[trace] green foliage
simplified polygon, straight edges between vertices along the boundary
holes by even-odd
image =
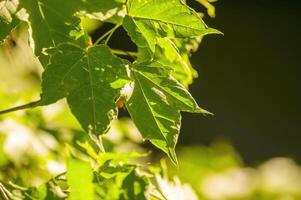
[[[15,1],[5,1],[1,20],[5,19],[6,26],[0,30],[2,40],[12,28],[16,25],[14,19],[24,21],[28,24],[30,35],[29,41],[45,70],[42,77],[42,89],[41,100],[36,106],[47,105],[65,97],[73,114],[77,118],[84,130],[93,135],[103,135],[110,126],[111,121],[117,118],[118,109],[116,103],[122,96],[126,96],[126,105],[134,121],[143,137],[168,154],[172,160],[176,163],[175,147],[180,129],[180,111],[204,113],[209,114],[200,108],[185,88],[192,82],[196,72],[191,68],[187,55],[189,51],[177,47],[186,46],[187,40],[210,34],[220,34],[217,30],[209,28],[195,11],[180,0],[171,1],[165,0],[156,1],[152,0],[141,1],[137,0],[121,1],[87,0],[67,1],[49,0],[24,0],[19,3]],[[106,45],[114,32],[122,24],[138,48],[137,60],[132,63],[111,54],[110,48]],[[112,22],[117,24],[113,29],[105,34],[93,45],[81,24],[81,17],[86,17],[104,22]],[[101,41],[106,38],[105,45],[96,45]],[[111,51],[117,54],[124,51]],[[15,6],[12,10],[10,5]]]
[[[174,149],[178,138],[180,123],[180,111],[206,113],[208,113],[200,108],[185,88],[180,84],[166,71],[164,67],[157,63],[142,63],[133,65],[132,68],[133,77],[135,81],[134,89],[129,100],[127,102],[127,107],[130,114],[137,127],[141,132],[143,137],[149,140],[156,146],[161,149],[169,155],[173,162],[177,163],[177,161]]]
[[[80,160],[72,158],[69,158],[67,164],[67,172],[66,177],[68,181],[68,183],[71,189],[70,195],[69,195],[68,199],[73,200],[82,199],[93,200],[93,195],[94,187],[92,183],[93,177],[93,172],[91,168],[90,164]],[[83,188],[84,185],[84,190]]]
[[[5,40],[4,45],[0,47],[0,105],[1,110],[14,104],[20,104],[37,99],[40,95],[40,82],[42,81],[42,98],[38,108],[0,115],[0,199],[9,200],[61,200],[65,199],[128,200],[200,200],[265,200],[286,199],[297,200],[301,199],[301,167],[290,158],[273,158],[257,166],[246,166],[230,144],[215,143],[210,146],[182,147],[177,150],[178,166],[171,163],[165,166],[164,158],[157,167],[157,154],[153,157],[143,139],[149,140],[171,156],[175,163],[174,147],[179,133],[180,111],[207,113],[199,108],[187,89],[197,75],[189,61],[189,55],[197,49],[203,37],[176,38],[171,35],[161,36],[170,32],[156,34],[154,53],[146,45],[138,48],[138,52],[127,52],[110,48],[102,43],[108,43],[110,36],[121,25],[126,12],[125,1],[91,0],[75,1],[21,1],[23,5],[28,7],[27,11],[18,5],[18,1],[0,1],[0,24],[1,42]],[[113,22],[116,26],[93,44],[89,42],[86,29],[82,29],[83,19],[85,23],[89,19],[99,20],[95,24],[101,26],[105,22]],[[27,45],[30,39],[32,47],[39,41],[31,40],[46,32],[53,34],[55,42],[48,47],[41,46],[41,51],[36,51],[37,59],[33,56],[33,50]],[[37,23],[35,29],[31,26],[29,37],[26,33],[32,17],[41,13],[48,14],[34,20],[41,20],[41,26],[53,15],[50,31],[40,29]],[[117,116],[117,105],[127,108],[140,131],[138,131],[131,119],[109,120]],[[78,31],[64,32],[67,39],[61,41],[55,29],[67,30],[73,25],[61,23],[65,21],[73,22]],[[95,124],[92,116],[94,104],[88,101],[92,93],[90,87],[97,89],[95,109],[97,116]],[[36,8],[29,5],[37,3],[42,8],[27,17],[27,13]],[[55,10],[61,11],[67,9],[63,14],[53,13],[52,2],[58,3]],[[212,0],[197,0],[206,6]],[[74,105],[69,99],[79,102],[84,106]],[[51,104],[64,97],[68,102],[69,108],[64,100]],[[74,12],[69,20],[61,17],[69,15]],[[88,86],[86,90],[81,90],[80,85]],[[90,125],[96,124],[96,128],[88,129]],[[122,60],[111,53],[122,56]],[[6,35],[11,31],[10,38]],[[132,63],[123,58],[129,58]],[[91,137],[84,132],[90,132]],[[90,80],[98,84],[91,84]],[[99,139],[95,135],[101,134]],[[46,37],[45,44],[49,41]],[[100,137],[103,143],[101,147]]]
[[[117,109],[115,103],[115,99],[119,96],[119,91],[129,80],[126,70],[130,63],[120,59],[112,54],[107,46],[103,45],[97,45],[87,49],[82,49],[72,45],[66,44],[59,46],[57,51],[51,58],[50,63],[43,74],[41,104],[45,105],[53,103],[62,98],[66,97],[71,110],[86,131],[95,134],[101,134],[107,130],[111,121],[117,117]]]
[[[45,1],[33,0],[22,0],[20,6],[25,8],[29,15],[28,22],[32,30],[32,37],[33,41],[32,46],[34,47],[36,56],[40,56],[42,52],[46,50],[51,47],[54,47],[62,43],[69,42],[77,44],[81,41],[77,41],[84,33],[80,27],[80,19],[73,16],[74,12],[75,12],[70,5],[71,1],[67,0],[68,1],[50,0]]]
[[[200,108],[187,89],[197,75],[189,61],[189,55],[199,44],[199,39],[208,34],[220,34],[220,32],[207,26],[195,11],[180,0],[109,0],[6,0],[0,2],[0,43],[6,45],[5,51],[14,55],[19,60],[13,64],[22,66],[15,70],[26,75],[18,84],[21,89],[11,96],[7,92],[0,90],[1,103],[7,104],[18,95],[23,95],[24,102],[38,97],[31,87],[38,88],[35,84],[41,78],[40,100],[18,107],[0,112],[2,114],[25,108],[40,107],[17,115],[12,114],[0,124],[0,169],[0,192],[1,198],[19,200],[19,199],[52,200],[69,199],[73,200],[80,199],[141,200],[145,199],[158,200],[174,199],[178,194],[170,191],[188,191],[191,199],[196,199],[196,195],[191,188],[181,184],[179,180],[170,181],[160,167],[152,166],[141,161],[139,165],[137,160],[146,160],[148,154],[144,148],[141,153],[124,153],[104,152],[104,150],[116,150],[121,144],[105,136],[112,126],[112,122],[117,119],[119,108],[127,109],[140,135],[132,135],[132,128],[123,125],[124,137],[131,146],[138,146],[144,139],[149,141],[164,152],[177,164],[175,149],[180,130],[181,112],[211,114]],[[108,46],[110,38],[119,27],[123,27],[137,47],[137,52],[129,52],[117,49],[112,49]],[[93,44],[90,35],[83,27],[83,21],[89,19],[98,20],[100,25],[110,23],[116,26],[98,38]],[[19,41],[25,41],[22,48],[29,49],[25,44],[29,43],[32,53],[28,55],[16,52],[9,44],[9,39],[16,40],[18,50]],[[47,108],[61,99],[65,99],[71,112],[59,103],[55,104],[58,110],[54,115]],[[42,76],[36,68],[23,72],[23,60],[31,60],[27,66],[41,66]],[[36,82],[26,85],[25,80],[28,74],[34,77]],[[72,116],[76,118],[83,130],[89,134],[84,134]],[[9,82],[8,76],[0,78]],[[21,139],[25,146],[19,144]],[[195,44],[194,49],[188,46]]]
[[[190,37],[203,36],[207,34],[220,33],[213,29],[208,28],[198,15],[193,10],[186,6],[183,2],[179,0],[171,1],[161,0],[157,1],[153,0],[147,0],[143,1],[135,0],[129,0],[127,3],[128,16],[125,19],[123,24],[134,42],[141,48],[149,48],[153,52],[154,52],[157,39],[165,37],[170,38],[185,38]]]
[[[168,68],[170,66],[175,66],[171,70],[172,75],[180,82],[186,87],[188,87],[193,81],[193,79],[197,77],[197,73],[190,65],[189,60],[184,56],[180,56],[180,52],[177,48],[175,43],[171,40],[166,38],[160,38],[158,40],[154,56],[154,60],[155,60]]]

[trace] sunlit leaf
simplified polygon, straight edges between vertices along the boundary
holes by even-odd
[[[67,165],[67,174],[66,174],[70,188],[71,191],[68,198],[70,200],[79,200],[83,199],[88,200],[94,200],[94,186],[92,182],[93,180],[93,172],[89,163],[76,159],[73,158],[69,158]]]
[[[112,55],[108,47],[103,45],[95,46],[87,49],[83,49],[70,45],[66,44],[61,46],[60,46],[56,54],[52,57],[50,65],[48,65],[43,75],[42,87],[43,91],[41,95],[42,103],[44,105],[53,103],[62,98],[66,97],[72,112],[76,117],[86,131],[96,134],[101,134],[106,131],[111,121],[117,117],[117,109],[115,103],[115,101],[119,95],[119,89],[123,87],[128,81],[128,77],[127,70],[128,62],[125,61]]]
[[[127,6],[128,16],[124,20],[123,24],[126,29],[134,42],[140,47],[148,47],[154,53],[157,36],[158,37],[181,38],[191,37],[202,36],[215,33],[216,34],[221,33],[214,29],[208,28],[207,26],[198,15],[198,14],[188,7],[180,0],[174,0],[170,1],[162,0],[147,0],[143,1],[137,0],[130,0],[127,2]]]
[[[192,112],[208,114],[207,112],[200,108],[192,97],[184,87],[169,74],[163,66],[157,63],[146,63],[134,65],[132,69],[134,80],[135,80],[133,92],[130,98],[127,102],[127,108],[134,122],[144,138],[149,140],[156,146],[166,152],[175,163],[177,162],[175,151],[174,149],[177,142],[180,129],[181,119],[180,111]]]
[[[169,68],[172,72],[172,75],[180,82],[186,87],[188,87],[193,81],[197,74],[196,73],[190,66],[190,63],[185,59],[186,58],[181,56],[174,43],[170,40],[166,38],[159,38],[157,44],[156,49],[154,57],[154,60]]]
[[[80,19],[74,16],[75,11],[76,11],[72,3],[72,0],[63,0],[65,1],[57,0],[22,0],[20,5],[26,9],[29,15],[29,24],[31,28],[32,32],[32,37],[33,41],[31,43],[35,50],[35,54],[39,57],[41,53],[45,53],[46,48],[54,47],[64,42],[71,42],[78,45],[85,46],[85,40],[84,33],[80,25]]]

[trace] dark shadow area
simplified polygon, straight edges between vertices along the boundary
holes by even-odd
[[[301,130],[300,103],[301,81],[299,72],[301,35],[300,23],[301,15],[301,1],[266,1],[260,0],[238,1],[223,0],[216,3],[217,17],[213,19],[205,18],[207,24],[224,32],[226,36],[209,36],[205,38],[198,52],[194,54],[192,61],[201,75],[190,88],[200,105],[212,112],[216,116],[206,118],[195,115],[185,114],[180,142],[184,144],[199,143],[209,143],[215,138],[228,138],[238,150],[246,162],[255,163],[274,156],[290,156],[301,162]]]

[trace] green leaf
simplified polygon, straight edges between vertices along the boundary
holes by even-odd
[[[70,200],[79,200],[83,199],[88,200],[93,200],[94,198],[94,194],[93,175],[93,171],[89,163],[77,159],[71,158],[70,157],[67,163],[67,172],[66,174],[69,186],[70,186],[71,191],[68,198]]]
[[[132,73],[134,80],[134,88],[132,94],[128,100],[126,106],[134,122],[144,138],[148,140],[169,155],[173,162],[177,163],[175,151],[175,147],[179,133],[181,120],[180,111],[192,112],[208,114],[209,113],[200,108],[186,89],[174,78],[167,72],[165,67],[157,63],[141,64],[137,64],[132,67]]]
[[[197,77],[197,73],[190,65],[190,64],[187,59],[186,59],[180,55],[175,45],[170,39],[164,38],[159,38],[157,44],[156,49],[154,57],[154,60],[171,69],[172,73],[173,76],[182,84],[186,87],[188,87],[193,81],[193,79]]]
[[[1,1],[0,4],[0,44],[3,42],[10,33],[20,22],[19,18],[16,16],[18,5],[18,1],[13,1],[8,0],[4,1]]]
[[[72,112],[86,131],[95,134],[103,134],[109,127],[111,120],[116,119],[118,111],[116,107],[115,102],[119,95],[119,90],[129,81],[127,68],[129,63],[113,55],[107,46],[103,45],[95,46],[87,49],[83,49],[67,44],[59,46],[57,53],[51,59],[51,64],[48,65],[42,77],[42,85],[41,104],[45,105],[53,103],[62,98],[66,97]]]
[[[98,183],[96,185],[96,195],[97,199],[120,200],[142,200],[146,199],[146,193],[147,187],[150,183],[149,179],[141,173],[137,173],[138,170],[142,170],[136,166],[124,163],[116,165],[113,164],[109,161],[108,161],[98,169],[97,178]]]
[[[120,162],[115,162],[119,159],[115,159],[115,157],[113,157],[101,164],[97,171],[98,178],[97,176],[96,180],[98,181],[97,186],[97,194],[101,199],[135,200],[142,200],[146,199],[145,191],[147,186],[150,183],[148,177],[146,177],[144,173],[141,173],[141,169],[136,165],[132,164],[129,158],[125,160]],[[104,152],[104,158],[109,158],[112,154],[107,157]],[[118,153],[115,153],[115,156],[118,157]]]
[[[95,200],[120,200],[121,191],[119,186],[116,184],[114,179],[108,179],[110,180],[106,180],[99,182],[96,186],[96,195]]]
[[[80,25],[80,19],[74,16],[75,10],[71,0],[21,0],[21,6],[25,8],[29,14],[29,23],[32,30],[32,35],[33,41],[31,45],[34,47],[36,56],[40,56],[42,52],[51,47],[55,47],[62,43],[69,42],[82,46],[86,46],[86,41],[84,32]]]
[[[165,0],[128,0],[127,5],[128,16],[125,17],[123,25],[134,42],[140,47],[144,47],[148,46],[151,51],[154,52],[157,37],[180,38],[203,36],[209,34],[219,34],[220,32],[214,29],[208,28],[196,12],[191,9],[185,4],[180,0],[167,1]]]
[[[78,141],[78,145],[84,150],[87,155],[95,160],[99,165],[103,165],[105,162],[110,161],[110,163],[114,165],[124,163],[131,163],[130,161],[134,159],[145,157],[149,154],[147,153],[142,154],[140,153],[135,152],[127,153],[120,153],[108,152],[102,153],[104,152],[98,152],[98,154],[88,142],[83,143],[79,142]]]

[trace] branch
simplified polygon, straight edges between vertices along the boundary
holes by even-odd
[[[0,111],[0,115],[6,114],[8,113],[17,111],[26,109],[30,108],[34,108],[39,106],[39,103],[42,101],[40,100],[32,102],[19,106],[15,107]]]
[[[114,33],[121,25],[122,24],[116,24],[116,25],[112,30],[111,32],[106,39],[104,44],[107,45],[110,39]]]

